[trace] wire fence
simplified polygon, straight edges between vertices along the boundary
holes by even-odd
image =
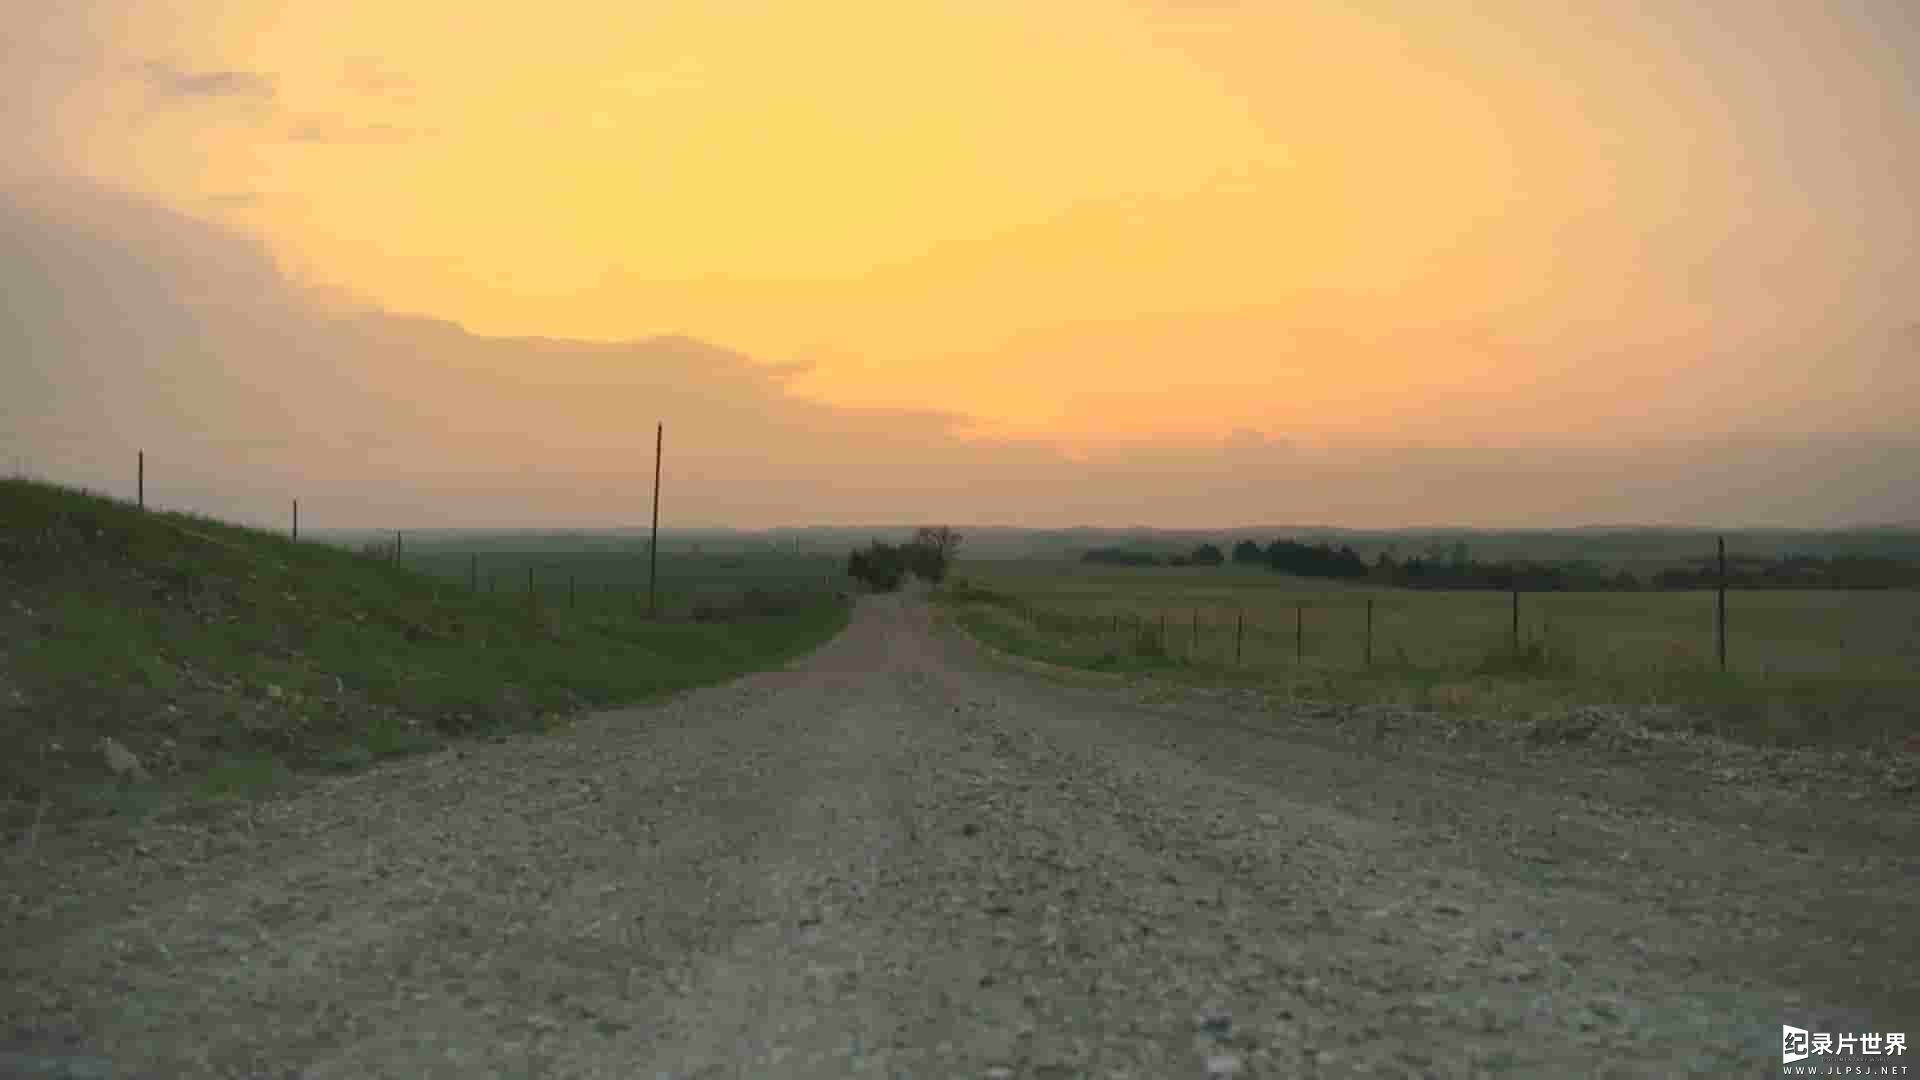
[[[1116,589],[1033,596],[961,586],[954,598],[1001,608],[1038,629],[1092,653],[1150,655],[1225,667],[1309,666],[1353,670],[1475,667],[1563,674],[1677,672],[1906,680],[1920,685],[1920,595],[1911,590],[1822,591],[1774,589],[1652,592],[1509,592],[1358,589],[1303,592],[1245,602],[1231,599],[1140,596]]]
[[[848,591],[844,568],[845,553],[770,546],[766,552],[711,552],[665,552],[659,542],[659,461],[664,439],[663,425],[657,430],[652,536],[641,542],[585,551],[554,540],[536,549],[473,551],[473,544],[445,530],[390,531],[312,529],[311,516],[303,523],[301,499],[287,499],[286,534],[294,541],[316,542],[349,549],[371,560],[426,574],[477,594],[510,598],[533,609],[577,611],[582,614],[635,615],[668,619],[720,617],[741,612],[771,614],[792,611],[825,593],[840,597]],[[137,450],[132,503],[141,510],[148,509],[147,461],[144,450]],[[18,479],[52,483],[30,469],[25,458],[15,457],[10,475]]]

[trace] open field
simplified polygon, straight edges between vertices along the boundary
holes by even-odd
[[[445,736],[546,728],[587,707],[633,703],[778,663],[829,638],[846,620],[847,604],[816,572],[820,564],[737,567],[726,589],[695,595],[690,586],[713,583],[679,567],[685,590],[653,620],[627,595],[584,587],[571,608],[556,564],[583,579],[596,554],[549,547],[520,557],[490,552],[521,588],[487,595],[448,581],[457,556],[428,549],[404,567],[341,549],[188,515],[142,511],[126,503],[21,479],[0,484],[0,825],[98,812],[139,812],[169,788],[187,785],[215,797],[269,787],[293,768],[355,768],[377,758],[428,749]],[[112,737],[138,764],[116,767],[101,738]],[[529,564],[544,587],[533,604],[523,590]]]
[[[649,597],[649,563],[644,543],[620,545],[570,544],[567,536],[531,538],[520,544],[468,541],[455,537],[424,543],[403,543],[402,562],[406,568],[494,594],[526,594],[529,578],[546,603],[590,610],[644,610]],[[730,603],[749,590],[832,590],[844,585],[844,556],[776,550],[725,552],[670,550],[664,544],[658,565],[658,605],[663,614],[687,614],[703,606]]]
[[[982,560],[1076,560],[1089,548],[1114,547],[1165,555],[1190,553],[1200,543],[1213,543],[1226,551],[1241,540],[1264,547],[1278,538],[1351,547],[1370,564],[1383,551],[1398,560],[1440,552],[1449,554],[1462,543],[1471,559],[1479,561],[1591,562],[1644,577],[1662,570],[1694,565],[1715,554],[1717,540],[1724,537],[1731,555],[1776,559],[1798,554],[1822,556],[1872,556],[1908,560],[1920,559],[1920,529],[1912,525],[1834,529],[1745,529],[1661,528],[1637,526],[1518,530],[1450,529],[1355,530],[1285,524],[1212,529],[1062,529],[966,528],[965,555]],[[801,534],[811,540],[865,541],[862,535],[810,529]]]
[[[1515,656],[1511,596],[1500,592],[1430,592],[1334,583],[1239,567],[1119,568],[1029,560],[965,563],[959,579],[1011,601],[970,604],[972,625],[1013,649],[1072,664],[1173,666],[1252,677],[1306,677],[1339,685],[1347,692],[1453,696],[1486,704],[1492,681],[1509,697],[1520,682],[1530,698],[1668,703],[1700,709],[1705,720],[1769,739],[1897,738],[1920,729],[1920,595],[1910,591],[1734,591],[1728,595],[1728,671],[1718,671],[1713,592],[1531,593],[1520,595],[1520,650]]]
[[[401,537],[402,566],[483,593],[525,596],[530,582],[546,604],[583,610],[645,610],[649,601],[650,567],[647,536],[621,531],[407,531]],[[657,604],[661,614],[685,614],[737,602],[748,589],[834,591],[844,585],[845,550],[818,543],[773,542],[746,534],[683,533],[663,534],[657,569]],[[337,532],[320,535],[317,540],[357,552],[370,544],[391,555],[394,533]]]

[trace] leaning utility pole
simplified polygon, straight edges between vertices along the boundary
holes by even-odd
[[[649,618],[657,618],[657,567],[660,483],[664,425],[661,421],[657,426],[656,439],[656,465],[654,479],[652,522],[652,539],[650,545],[649,599]]]

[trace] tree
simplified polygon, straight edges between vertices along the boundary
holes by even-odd
[[[1133,566],[1152,566],[1159,565],[1159,558],[1149,552],[1130,550],[1118,547],[1091,548],[1083,554],[1081,561],[1088,563]]]
[[[911,567],[916,575],[926,580],[937,582],[943,580],[961,541],[961,535],[948,526],[919,528],[909,547],[912,551]]]
[[[1399,583],[1401,579],[1401,569],[1388,551],[1381,551],[1377,556],[1369,577],[1377,583],[1390,585]]]
[[[887,592],[898,590],[907,569],[905,552],[903,548],[875,540],[865,549],[850,552],[848,563],[848,575],[863,582],[876,591]]]
[[[1258,564],[1266,561],[1266,556],[1259,544],[1251,540],[1242,540],[1234,545],[1232,552],[1232,561],[1237,564]]]
[[[1223,564],[1225,557],[1217,546],[1210,543],[1203,543],[1193,551],[1189,561],[1194,565],[1217,566]]]

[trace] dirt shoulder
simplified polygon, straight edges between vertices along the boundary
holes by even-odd
[[[1920,1012],[1913,988],[1920,860],[1910,796],[1785,788],[1738,811],[1658,754],[1573,745],[1513,754],[1384,728],[1378,738],[1274,702],[1050,677],[995,661],[907,597],[865,599],[846,633],[793,665],[640,709],[595,713],[558,736],[511,736],[300,786],[250,810],[194,821],[165,817],[131,835],[72,829],[8,859],[1,901],[0,1075],[93,1058],[132,1076],[846,1076],[850,1068],[890,1076],[1198,1076],[1386,1075],[1772,1073],[1781,1022],[1827,1031],[1908,1030]]]

